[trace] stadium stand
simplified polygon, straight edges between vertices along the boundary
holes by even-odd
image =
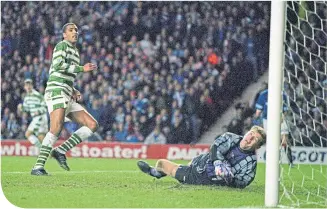
[[[19,113],[16,108],[24,96],[23,84],[24,78],[33,78],[35,89],[44,93],[54,46],[62,38],[61,27],[65,22],[73,22],[78,25],[80,32],[78,46],[81,56],[81,63],[92,62],[99,66],[99,70],[88,74],[80,74],[75,87],[82,92],[83,99],[82,103],[100,124],[100,128],[95,136],[89,140],[98,141],[142,142],[153,135],[155,128],[157,133],[161,133],[167,143],[187,143],[196,142],[199,137],[232,102],[234,98],[238,97],[246,86],[253,82],[267,69],[269,41],[269,2],[109,2],[43,2],[2,2],[1,49],[1,139],[23,139],[26,127],[30,119],[28,115]],[[66,123],[60,137],[67,138],[72,131],[76,130],[76,124]]]

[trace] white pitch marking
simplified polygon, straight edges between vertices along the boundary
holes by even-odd
[[[88,173],[139,173],[139,171],[131,170],[96,170],[94,171],[60,171],[48,172],[51,174],[58,174],[65,173],[69,174],[69,173],[73,174]],[[4,174],[30,174],[30,172],[16,171],[14,172],[1,172]]]

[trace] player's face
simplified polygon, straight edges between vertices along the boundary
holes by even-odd
[[[258,146],[261,140],[261,136],[258,132],[252,131],[248,131],[240,143],[240,145],[243,150],[255,150]]]
[[[63,34],[64,39],[70,42],[71,43],[75,44],[77,42],[78,38],[78,29],[76,25],[68,25],[66,28],[65,32]]]
[[[28,82],[24,84],[24,87],[25,91],[29,93],[30,92],[31,92],[33,87],[31,83]]]

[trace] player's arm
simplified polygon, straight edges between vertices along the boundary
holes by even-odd
[[[18,111],[20,112],[24,112],[23,104],[19,103],[17,106]]]
[[[29,112],[30,111],[29,108],[26,103],[24,99],[23,103],[18,104],[17,109],[19,110],[17,111],[24,112]]]
[[[220,161],[224,161],[225,159],[224,155],[228,152],[232,145],[235,145],[235,141],[233,144],[232,136],[230,134],[226,133],[225,134],[218,136],[213,143],[210,148],[210,153],[209,153],[211,161],[214,162],[218,160]]]
[[[242,167],[241,168],[239,172],[235,174],[233,179],[230,185],[229,186],[242,189],[249,185],[254,179],[256,174],[256,166],[257,164],[255,160],[251,160],[253,161],[249,162]]]
[[[260,118],[262,111],[263,110],[256,109],[255,116],[254,114],[255,119],[256,119]]]
[[[256,102],[255,109],[256,107],[256,111],[254,115],[252,123],[255,125],[262,125],[261,116],[263,109],[265,101],[263,100],[265,100],[263,94],[260,94]]]
[[[61,42],[57,44],[54,50],[52,61],[52,65],[55,71],[60,72],[72,73],[87,72],[91,71],[96,69],[98,67],[94,64],[90,63],[88,63],[83,66],[81,66],[73,64],[68,64],[66,61],[67,54],[66,50],[67,48],[67,44],[63,42]]]
[[[282,114],[281,115],[281,135],[282,145],[285,146],[287,145],[288,137],[289,133],[286,122],[285,120],[284,122],[285,118],[285,113],[284,113]]]
[[[228,183],[233,176],[233,172],[232,174],[230,163],[225,159],[224,155],[229,151],[231,147],[235,146],[236,144],[239,140],[239,138],[234,136],[230,133],[226,133],[222,135],[217,137],[214,143],[211,145],[209,155],[215,169],[215,175],[218,176],[222,177]]]
[[[282,96],[283,98],[282,110],[281,119],[281,131],[282,145],[286,146],[287,144],[288,134],[289,134],[286,121],[285,122],[286,113],[288,110],[288,104],[287,106],[288,102],[286,101],[288,101],[285,93],[283,92]]]
[[[288,134],[284,133],[281,134],[282,141],[282,145],[285,146],[287,145],[287,142]]]
[[[261,93],[259,96],[255,105],[256,111],[254,116],[256,120],[257,119],[260,117],[264,107],[265,103],[264,94]]]

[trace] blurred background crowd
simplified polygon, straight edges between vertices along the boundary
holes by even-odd
[[[36,89],[43,93],[46,84],[53,48],[62,38],[61,26],[67,22],[74,22],[79,26],[80,34],[77,46],[80,51],[81,63],[94,62],[100,67],[98,71],[79,75],[75,86],[83,95],[83,103],[88,110],[99,122],[100,128],[94,140],[105,140],[130,142],[185,143],[196,142],[200,136],[231,103],[234,98],[240,95],[244,88],[266,70],[269,34],[269,2],[105,2],[2,2],[2,69],[6,69],[2,74],[1,98],[2,124],[2,138],[23,138],[23,132],[29,120],[28,114],[18,114],[16,106],[21,102],[24,95],[22,87],[24,78],[33,78]],[[67,123],[61,137],[64,137],[76,129],[76,124]]]
[[[310,146],[327,147],[327,71],[326,67],[327,59],[327,25],[322,21],[327,19],[327,3],[316,4],[312,1],[294,2],[288,1],[287,6],[286,37],[285,46],[284,75],[284,91],[288,95],[289,109],[286,113],[286,117],[290,131],[290,135],[293,145],[302,146]],[[244,103],[237,103],[235,106],[235,115],[233,119],[225,129],[236,133],[243,133],[253,124],[253,114],[255,109],[254,105],[261,90],[267,89],[267,83],[263,83],[261,89],[259,89],[254,100]]]
[[[56,44],[62,40],[62,25],[67,22],[75,22],[79,28],[79,37],[77,45],[80,52],[81,64],[92,62],[98,65],[98,71],[78,75],[75,86],[82,94],[82,103],[99,123],[100,128],[91,140],[98,141],[104,140],[109,141],[153,143],[188,143],[197,142],[199,138],[232,103],[250,83],[255,82],[261,74],[267,70],[269,50],[269,34],[270,2],[43,2],[2,2],[1,51],[1,139],[22,139],[30,118],[28,114],[17,111],[17,106],[24,96],[23,81],[27,78],[33,79],[35,89],[44,94],[53,50]],[[61,134],[61,138],[66,138],[77,129],[77,124],[67,122]],[[245,121],[251,123],[251,119],[238,121],[242,130],[247,128]],[[249,105],[247,114],[251,117],[254,110]],[[240,104],[240,112],[245,111],[244,105]]]

